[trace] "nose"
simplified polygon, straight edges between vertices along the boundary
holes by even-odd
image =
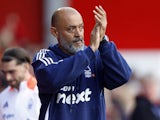
[[[82,29],[78,27],[76,28],[74,33],[75,37],[80,37],[83,33],[83,29]]]
[[[76,28],[74,34],[77,38],[78,37],[80,36],[80,32],[79,28]]]
[[[11,81],[11,77],[12,78],[10,74],[8,73],[5,74],[6,81],[9,81],[7,82]]]

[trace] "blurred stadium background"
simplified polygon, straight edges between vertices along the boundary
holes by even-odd
[[[80,11],[84,18],[85,26],[85,41],[88,46],[89,40],[90,32],[94,23],[92,9],[94,9],[95,5],[102,5],[106,9],[108,18],[108,26],[107,33],[110,39],[114,41],[117,45],[133,68],[144,72],[154,70],[159,72],[160,56],[160,31],[159,33],[160,25],[160,18],[159,13],[160,9],[159,7],[160,1],[158,0],[149,1],[143,0],[139,1],[139,0],[130,1],[126,0],[94,0],[90,1],[82,0],[79,1],[75,0],[36,0],[32,1],[28,0],[0,0],[0,30],[7,26],[7,19],[10,19],[10,21],[16,22],[15,18],[19,20],[16,25],[17,28],[13,30],[15,37],[17,43],[15,44],[26,46],[28,43],[30,48],[32,44],[38,46],[47,46],[51,43],[56,43],[56,40],[51,36],[49,31],[50,23],[51,16],[54,10],[62,6],[70,6],[74,7]],[[0,43],[2,47],[2,42],[0,42]]]

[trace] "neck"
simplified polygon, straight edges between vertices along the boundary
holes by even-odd
[[[29,80],[31,76],[32,75],[28,72],[30,71],[27,71],[25,76],[25,80]]]

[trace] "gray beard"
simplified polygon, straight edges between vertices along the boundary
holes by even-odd
[[[61,44],[62,47],[68,52],[72,54],[74,54],[79,51],[84,50],[84,44],[80,47],[76,47],[71,44],[70,45],[67,41],[63,40],[60,40]]]

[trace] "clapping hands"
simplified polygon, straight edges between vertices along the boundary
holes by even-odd
[[[96,51],[98,49],[99,45],[102,40],[102,39],[105,34],[107,26],[107,19],[105,10],[101,7],[103,6],[96,6],[94,10],[93,11],[95,20],[95,24],[93,30],[91,31],[90,42],[90,46],[93,51]]]

